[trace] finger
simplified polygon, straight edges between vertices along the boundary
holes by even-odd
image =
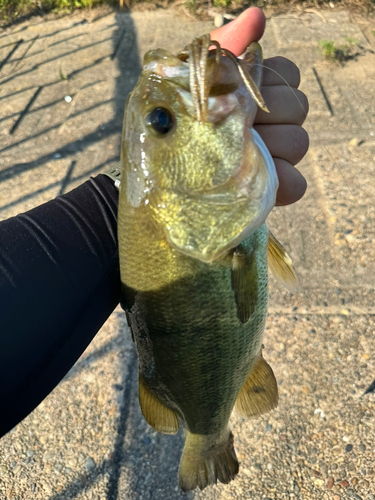
[[[214,30],[211,34],[211,39],[219,42],[222,47],[227,49],[237,56],[241,55],[250,44],[251,42],[258,41],[263,35],[265,27],[265,17],[261,9],[255,7],[251,7],[246,10],[236,19],[230,23],[218,29]]]
[[[309,138],[307,132],[299,126],[295,125],[283,125],[258,125],[254,127],[261,136],[272,156],[286,161],[295,166],[305,155],[309,146]]]
[[[282,159],[274,158],[276,168],[279,180],[279,188],[277,192],[276,206],[282,206],[291,204],[301,199],[305,192],[307,187],[306,181],[302,174],[288,162]]]
[[[272,57],[274,58],[265,59],[263,63],[265,67],[263,70],[263,79],[262,86],[282,85],[286,85],[286,81],[291,87],[298,88],[300,81],[300,72],[297,66],[291,61],[283,57]]]
[[[279,85],[275,86],[266,86],[261,88],[262,95],[270,112],[271,113],[266,113],[259,108],[255,119],[255,123],[268,124],[293,124],[302,125],[306,118],[308,110],[308,102],[306,96],[300,91],[298,89],[290,88],[284,85]]]

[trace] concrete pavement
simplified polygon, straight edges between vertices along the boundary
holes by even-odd
[[[175,500],[189,498],[210,500],[243,499],[375,499],[375,395],[361,396],[375,376],[374,301],[375,271],[375,181],[375,41],[370,24],[343,11],[328,11],[274,15],[269,20],[262,44],[266,58],[281,54],[299,64],[302,76],[301,89],[309,96],[310,112],[305,126],[311,137],[311,149],[299,167],[308,180],[308,193],[297,205],[275,209],[269,220],[271,229],[290,251],[301,283],[298,294],[290,294],[272,280],[270,295],[270,312],[265,338],[265,357],[273,368],[280,385],[280,405],[274,412],[251,421],[233,421],[236,448],[242,471],[233,483],[183,495],[179,490],[176,476],[184,437],[154,434],[142,418],[137,400],[137,370],[133,347],[121,309],[116,310],[70,373],[41,405],[0,442],[0,499]],[[0,33],[0,219],[11,217],[63,193],[118,161],[123,113],[126,97],[138,79],[141,57],[148,49],[162,47],[176,52],[196,35],[213,30],[213,23],[189,20],[173,10],[122,14],[108,10],[92,11],[57,19],[35,18]],[[344,43],[346,37],[358,40],[358,55],[342,67],[324,62],[317,43],[323,39]]]

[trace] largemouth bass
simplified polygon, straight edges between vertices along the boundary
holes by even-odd
[[[262,74],[262,51],[259,44],[252,44],[240,60],[206,35],[196,39],[176,56],[164,50],[151,51],[145,54],[142,74],[126,105],[122,141],[122,169],[118,221],[123,306],[137,351],[139,367],[139,401],[145,420],[157,431],[174,434],[183,425],[186,437],[179,473],[180,488],[185,491],[220,482],[227,483],[235,477],[239,468],[228,423],[233,409],[245,417],[259,415],[275,407],[278,399],[277,384],[272,370],[262,357],[262,339],[267,312],[268,284],[268,259],[276,275],[291,288],[294,284],[294,275],[290,260],[281,246],[269,233],[264,221],[275,204],[278,181],[272,158],[252,126],[258,106],[267,109],[259,91]]]

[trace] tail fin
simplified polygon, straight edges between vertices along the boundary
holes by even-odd
[[[215,484],[219,481],[226,484],[235,478],[239,470],[239,466],[233,445],[233,434],[228,430],[225,434],[224,439],[217,439],[218,436],[212,435],[207,436],[194,434],[186,431],[186,441],[184,451],[180,462],[179,479],[180,488],[185,492],[192,490],[198,487],[202,490],[208,485]]]

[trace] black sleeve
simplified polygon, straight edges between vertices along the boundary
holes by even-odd
[[[117,215],[118,193],[111,180],[105,176],[99,175],[70,192],[28,212],[0,223],[0,436],[6,433],[32,411],[54,388],[74,364],[119,302],[120,294],[120,281],[117,242]]]

